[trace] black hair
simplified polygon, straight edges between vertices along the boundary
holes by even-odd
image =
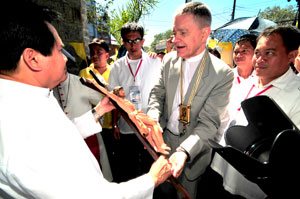
[[[126,40],[125,35],[132,31],[136,31],[140,33],[141,37],[142,40],[144,36],[144,28],[139,24],[135,22],[128,22],[124,24],[121,29],[121,36],[124,41],[125,38]]]
[[[41,7],[27,0],[21,1],[5,1],[1,2],[1,7],[5,9],[5,12],[0,12],[0,55],[0,72],[3,71],[12,72],[16,70],[18,62],[19,62],[21,55],[26,48],[31,48],[39,52],[45,56],[50,56],[55,43],[55,39],[53,34],[50,30],[46,22],[51,22],[52,17],[54,16],[54,12],[49,11],[45,7]]]
[[[93,42],[90,42],[88,46],[89,46],[90,51],[91,51],[91,47],[95,45],[102,47],[106,52],[109,52],[109,47],[107,43],[106,44],[105,40],[97,39],[99,38],[95,38],[91,41]]]
[[[267,28],[259,35],[258,40],[262,37],[268,37],[274,34],[279,34],[281,37],[287,53],[288,53],[299,48],[300,42],[300,33],[299,29],[296,28],[291,26],[272,26]]]
[[[210,48],[209,46],[208,50],[211,54],[212,52],[212,54],[220,59],[221,59],[221,55],[217,49],[215,48]]]
[[[253,34],[246,34],[244,35],[243,35],[239,38],[235,44],[235,45],[238,44],[243,41],[247,41],[250,42],[250,43],[252,46],[254,50],[256,48],[257,40],[257,36]]]

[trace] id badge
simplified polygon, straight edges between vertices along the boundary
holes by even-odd
[[[139,86],[130,86],[129,90],[129,94],[130,100],[132,103],[140,104],[142,100],[141,93]]]
[[[180,104],[179,109],[179,121],[185,124],[189,124],[190,122],[190,112],[191,108],[190,106],[186,106],[182,104]]]

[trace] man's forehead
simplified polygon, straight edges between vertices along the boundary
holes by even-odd
[[[128,32],[125,36],[127,39],[127,37],[138,36],[140,39],[141,35],[138,31],[132,31]]]
[[[47,25],[49,29],[52,33],[54,37],[55,41],[55,45],[59,48],[62,47],[60,48],[64,47],[64,45],[57,31],[53,25],[48,22],[45,22]]]
[[[188,28],[184,26],[175,26],[174,24],[172,32],[173,31],[174,32],[179,31],[180,32],[189,30],[188,29]]]
[[[262,37],[258,40],[257,47],[264,48],[272,49],[281,48],[285,48],[283,41],[280,35],[278,35],[274,34],[266,37]]]
[[[94,50],[101,50],[105,51],[106,50],[102,47],[98,45],[93,45],[90,47]]]
[[[235,48],[239,48],[237,47],[242,48],[246,48],[247,49],[252,48],[253,49],[252,45],[251,45],[250,41],[242,41],[238,43],[237,43],[235,47]]]

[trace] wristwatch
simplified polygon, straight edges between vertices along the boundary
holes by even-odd
[[[180,145],[176,150],[177,152],[181,151],[179,152],[184,152],[187,156],[187,161],[191,160],[190,159],[189,153],[182,147]]]
[[[97,121],[101,121],[100,120],[102,117],[98,114],[94,108],[91,110],[94,117]]]

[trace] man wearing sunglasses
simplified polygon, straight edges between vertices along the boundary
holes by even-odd
[[[110,89],[112,89],[118,86],[122,86],[126,95],[126,99],[131,101],[135,106],[136,109],[146,112],[149,94],[154,85],[158,79],[162,63],[158,58],[152,58],[141,49],[144,43],[144,29],[141,25],[134,22],[128,22],[122,26],[121,31],[122,42],[127,51],[125,56],[116,61],[111,67],[111,71],[108,82]],[[114,134],[117,140],[119,139],[121,151],[120,165],[122,165],[117,176],[120,177],[119,181],[125,181],[146,171],[153,161],[153,160],[137,138],[130,126],[129,127],[122,117],[117,122],[117,118],[113,119]]]

